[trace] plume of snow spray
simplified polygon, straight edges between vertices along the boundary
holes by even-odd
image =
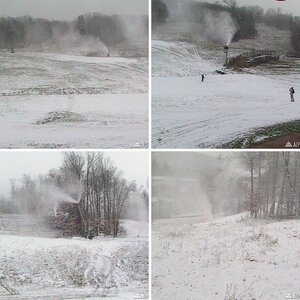
[[[53,209],[55,216],[56,214],[57,208],[61,202],[67,202],[76,204],[80,202],[82,190],[81,188],[81,184],[79,182],[78,184],[72,183],[64,187],[64,190],[61,188],[55,185],[51,184],[43,184],[39,186],[40,193],[41,197],[41,201],[46,209],[47,209],[52,211]]]
[[[148,217],[148,210],[144,199],[139,191],[138,191],[131,193],[131,194],[128,201],[128,217],[137,221],[141,221],[143,222],[147,221]]]
[[[206,8],[204,15],[202,31],[201,33],[205,39],[224,44],[230,45],[234,36],[238,29],[236,24],[228,12],[212,12]]]
[[[214,214],[225,213],[228,211],[228,205],[233,193],[232,189],[234,188],[233,181],[236,176],[240,172],[239,168],[233,167],[229,164],[230,159],[227,155],[222,156],[193,153],[160,153],[153,156],[156,161],[156,167],[153,171],[154,176],[153,181],[153,190],[152,194],[160,206],[160,210],[167,210],[166,214],[187,213],[201,215],[206,217],[206,219],[211,219]]]
[[[169,18],[172,22],[162,25],[169,34],[173,33],[177,35],[179,33],[187,33],[191,36],[202,39],[206,41],[212,41],[212,42],[230,45],[234,36],[238,30],[238,26],[228,11],[216,11],[204,6],[199,11],[195,18],[194,11],[191,10],[191,4],[194,1],[178,1],[176,6],[173,0],[167,2],[171,16]]]
[[[68,49],[72,52],[84,55],[91,53],[98,53],[104,56],[109,52],[108,47],[98,38],[90,36],[83,36],[78,33],[75,29],[69,29],[68,33],[62,33],[59,31],[55,31],[54,36],[55,43],[59,48],[64,49]]]

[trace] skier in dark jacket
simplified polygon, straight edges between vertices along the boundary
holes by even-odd
[[[290,94],[291,102],[292,102],[296,101],[294,99],[294,95],[295,91],[293,87],[292,86],[289,90]]]
[[[204,74],[201,75],[202,81],[203,82],[204,82],[205,76]]]

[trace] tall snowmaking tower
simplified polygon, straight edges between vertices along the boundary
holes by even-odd
[[[229,46],[227,45],[224,46],[225,60],[225,64],[223,65],[227,66],[228,64],[228,58]]]

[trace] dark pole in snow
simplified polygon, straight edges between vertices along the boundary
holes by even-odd
[[[224,50],[225,54],[225,66],[229,65],[228,64],[228,55],[229,47],[230,46],[226,45],[224,47],[225,52]]]
[[[14,48],[14,31],[10,23],[8,23],[7,28],[7,32],[8,48],[10,49],[11,53],[15,53]]]

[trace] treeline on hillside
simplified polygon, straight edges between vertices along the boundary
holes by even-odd
[[[296,56],[300,56],[300,16],[293,16],[292,14],[284,13],[279,9],[276,10],[271,8],[266,10],[259,6],[248,6],[243,8],[251,13],[255,23],[262,23],[275,28],[282,30],[286,30],[290,31],[290,42],[291,46],[294,51]]]
[[[165,22],[169,15],[169,11],[167,5],[161,0],[152,0],[152,23],[155,27],[155,25],[165,23]]]
[[[28,47],[34,45],[39,45],[47,42],[54,43],[57,39],[61,38],[66,34],[75,32],[82,36],[90,36],[99,39],[108,46],[112,46],[125,40],[126,38],[126,24],[125,19],[119,16],[110,16],[99,14],[86,14],[78,17],[77,20],[66,22],[68,21],[59,21],[28,17],[18,17],[14,18],[8,17],[0,17],[0,48],[17,48]],[[145,32],[147,32],[147,22],[142,22],[145,27]]]
[[[87,153],[86,155],[74,152],[69,152],[64,154],[63,164],[57,169],[52,169],[45,175],[40,175],[38,179],[34,180],[28,175],[24,175],[21,184],[17,185],[15,179],[11,179],[11,190],[9,199],[2,196],[0,200],[0,212],[5,213],[23,213],[41,216],[53,215],[55,225],[70,235],[80,235],[86,237],[102,234],[109,235],[118,236],[120,229],[119,219],[133,214],[127,210],[132,193],[139,193],[141,201],[144,201],[147,207],[148,195],[146,190],[142,187],[138,188],[134,182],[130,182],[125,179],[120,171],[112,162],[110,158],[106,157],[101,153]]]
[[[98,38],[105,44],[108,46],[111,46],[121,42],[125,39],[125,28],[123,23],[120,17],[116,16],[108,16],[96,14],[90,14],[86,15],[80,15],[76,22],[76,28],[82,36],[92,36]]]
[[[247,209],[253,217],[271,217],[280,218],[299,217],[300,215],[300,157],[299,153],[293,152],[277,152],[269,153],[260,152],[258,153],[251,152],[242,154],[242,160],[248,172],[247,179],[247,190],[248,198],[245,204]]]
[[[183,6],[181,3],[181,9],[186,10],[180,13],[186,13],[189,21],[197,22],[202,26],[206,26],[205,21],[208,12],[215,15],[221,12],[227,12],[235,23],[238,30],[233,37],[233,41],[236,41],[240,39],[245,39],[254,37],[257,33],[255,24],[259,23],[263,23],[269,26],[282,30],[290,30],[290,43],[294,52],[293,55],[300,56],[300,17],[290,14],[284,13],[279,9],[269,9],[265,10],[261,7],[257,5],[249,6],[238,6],[236,0],[225,0],[214,3],[198,2],[189,2]],[[170,13],[168,5],[171,5],[165,0],[152,0],[152,19],[153,25],[161,24],[165,23]],[[175,9],[173,4],[172,9]]]
[[[36,44],[40,44],[47,41],[54,39],[55,32],[59,32],[63,33],[67,32],[70,28],[70,24],[66,22],[58,21],[51,21],[39,18],[23,17],[12,18],[8,17],[0,17],[0,48],[14,48],[27,47]]]
[[[291,45],[294,52],[294,53],[291,54],[294,56],[300,57],[300,21],[298,22],[294,22],[291,27]]]
[[[297,16],[295,17],[290,14],[282,13],[281,10],[269,9],[264,12],[262,8],[257,7],[257,12],[259,9],[263,11],[257,21],[276,28],[282,30],[290,30],[290,44],[294,52],[292,55],[296,56],[300,56],[300,17]]]
[[[294,21],[294,17],[290,14],[285,14],[283,13],[279,10],[271,9],[267,9],[262,16],[260,21],[266,24],[267,25],[283,30],[289,30]]]

